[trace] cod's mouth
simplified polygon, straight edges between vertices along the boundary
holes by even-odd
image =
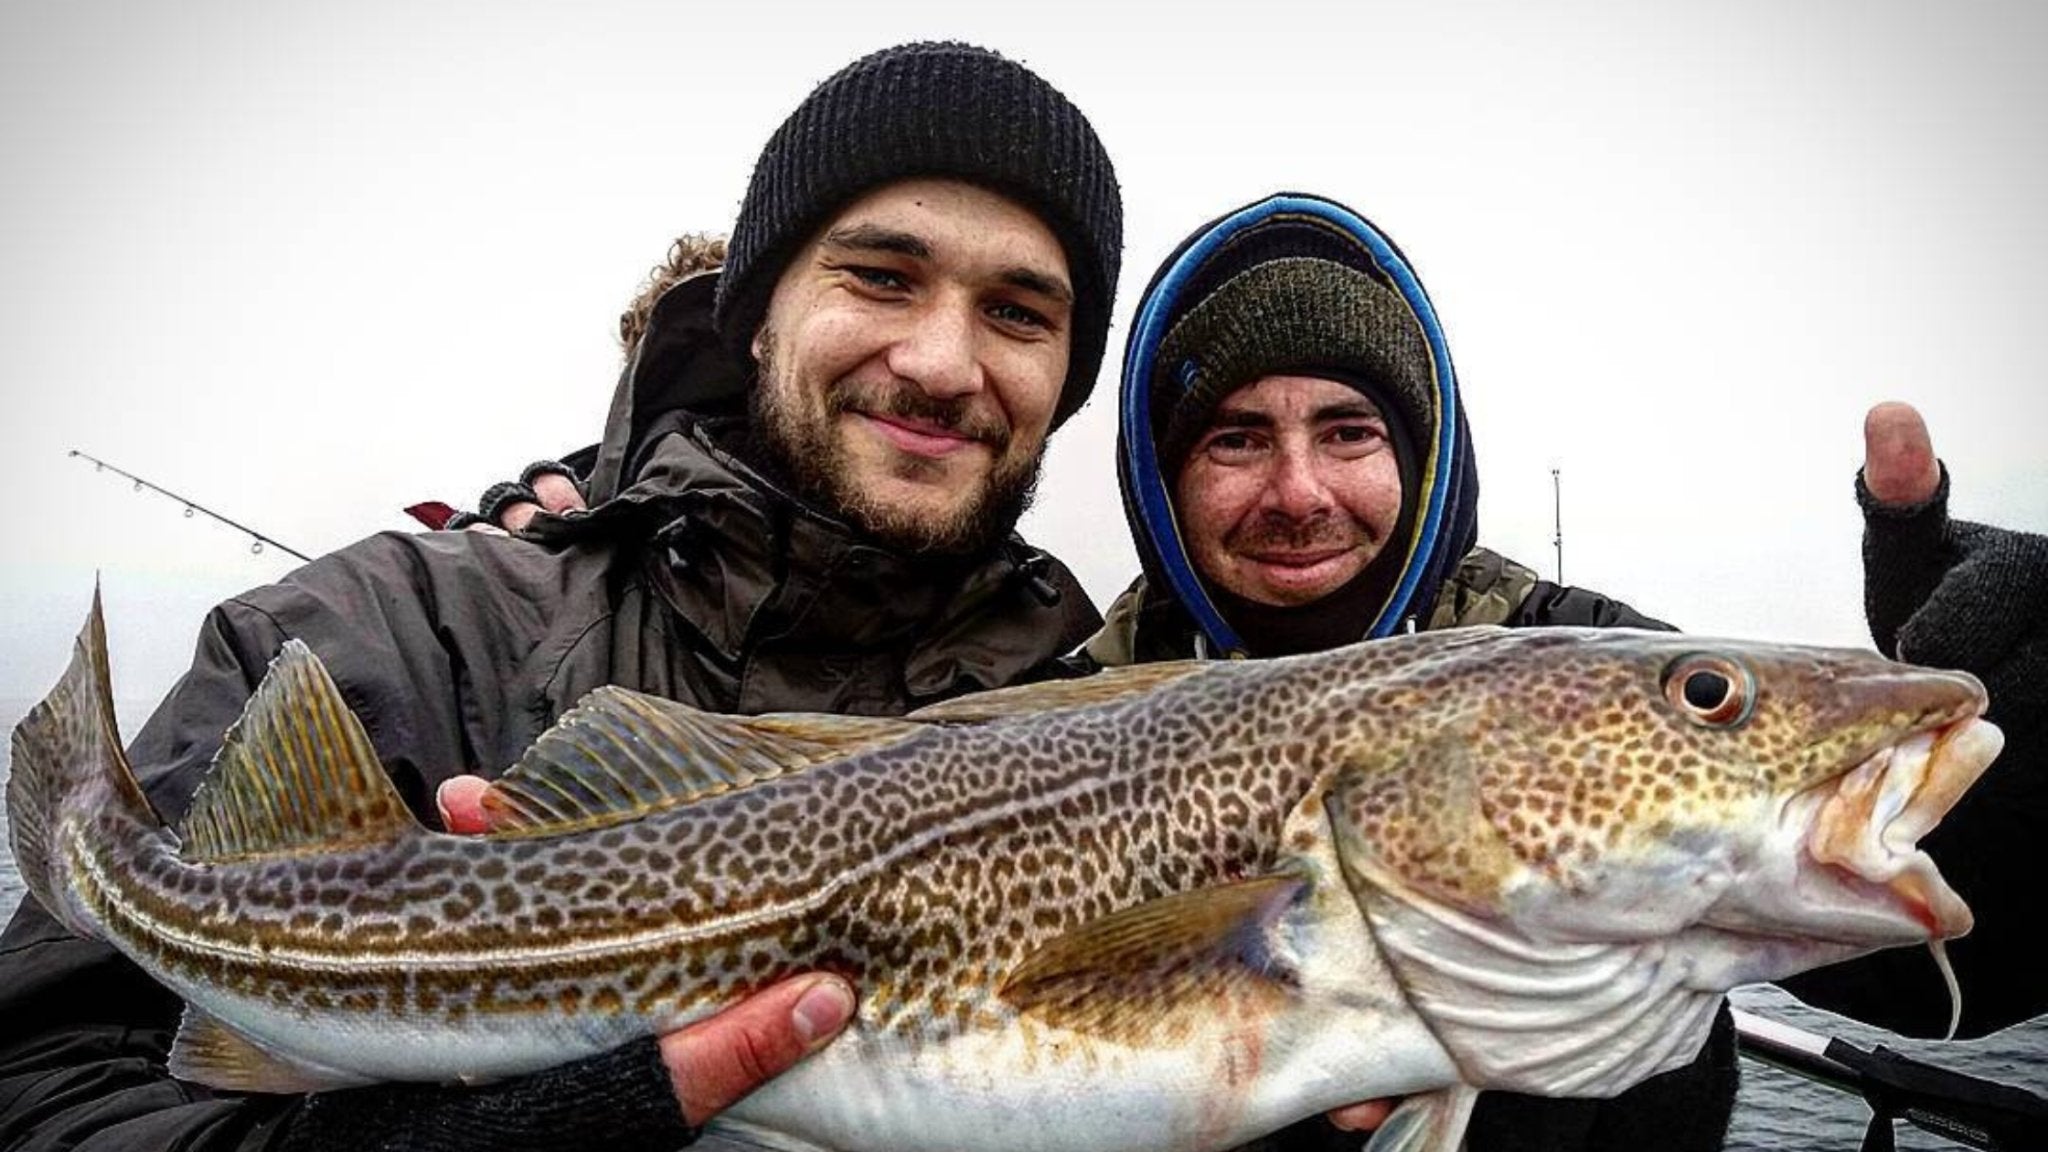
[[[2003,746],[2003,734],[1991,722],[1972,717],[1914,734],[1873,754],[1853,769],[1831,781],[1809,827],[1805,848],[1813,861],[1836,872],[1850,887],[1878,889],[1907,917],[1923,926],[1930,940],[1943,940],[1967,934],[1973,924],[1969,908],[1944,880],[1934,862],[1917,842],[1940,822],[1991,763]]]

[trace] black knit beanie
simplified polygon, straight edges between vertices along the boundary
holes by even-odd
[[[1390,421],[1399,422],[1418,444],[1431,442],[1436,426],[1432,362],[1427,340],[1412,309],[1391,286],[1382,282],[1363,250],[1344,252],[1334,238],[1316,239],[1301,232],[1321,232],[1319,225],[1288,222],[1252,239],[1223,270],[1228,278],[1201,292],[1169,328],[1156,362],[1152,420],[1162,473],[1174,477],[1220,402],[1237,389],[1271,374],[1319,375],[1352,385],[1380,405]]]
[[[930,42],[891,47],[862,58],[820,84],[776,130],[757,161],[731,238],[716,300],[715,324],[720,337],[745,363],[774,286],[793,254],[839,209],[877,186],[918,177],[956,178],[1009,196],[1039,214],[1064,247],[1075,291],[1069,370],[1052,423],[1057,427],[1085,402],[1100,366],[1120,262],[1122,235],[1121,197],[1111,161],[1087,119],[1063,95],[1035,74],[991,51],[960,43]]]

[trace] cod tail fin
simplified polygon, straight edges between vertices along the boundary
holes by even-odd
[[[89,615],[76,641],[71,662],[56,686],[13,730],[11,746],[11,771],[6,794],[11,846],[18,869],[33,897],[73,932],[92,938],[100,933],[74,895],[68,863],[57,843],[67,820],[114,805],[146,827],[162,824],[128,765],[116,723],[100,594],[96,585]]]

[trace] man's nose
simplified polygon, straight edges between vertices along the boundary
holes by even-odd
[[[1283,443],[1276,449],[1261,500],[1264,509],[1296,519],[1302,519],[1326,509],[1331,503],[1329,491],[1317,469],[1313,453],[1305,446]]]
[[[943,294],[907,319],[907,327],[891,347],[886,362],[894,375],[917,384],[929,396],[944,398],[974,393],[984,387],[984,375],[979,355],[975,309],[970,301]]]

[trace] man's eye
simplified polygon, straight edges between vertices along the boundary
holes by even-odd
[[[904,278],[897,273],[887,269],[868,266],[847,266],[844,270],[867,286],[880,289],[893,290],[901,290],[906,286]]]
[[[1014,303],[998,303],[990,307],[989,314],[999,322],[1028,328],[1041,329],[1050,327],[1050,322],[1044,315],[1030,308]]]
[[[1242,432],[1222,432],[1210,437],[1206,447],[1209,452],[1225,456],[1241,456],[1254,450],[1256,446],[1254,439],[1249,434]]]
[[[1347,424],[1333,426],[1327,434],[1331,443],[1349,449],[1371,449],[1384,442],[1386,438],[1383,429],[1369,424]]]

